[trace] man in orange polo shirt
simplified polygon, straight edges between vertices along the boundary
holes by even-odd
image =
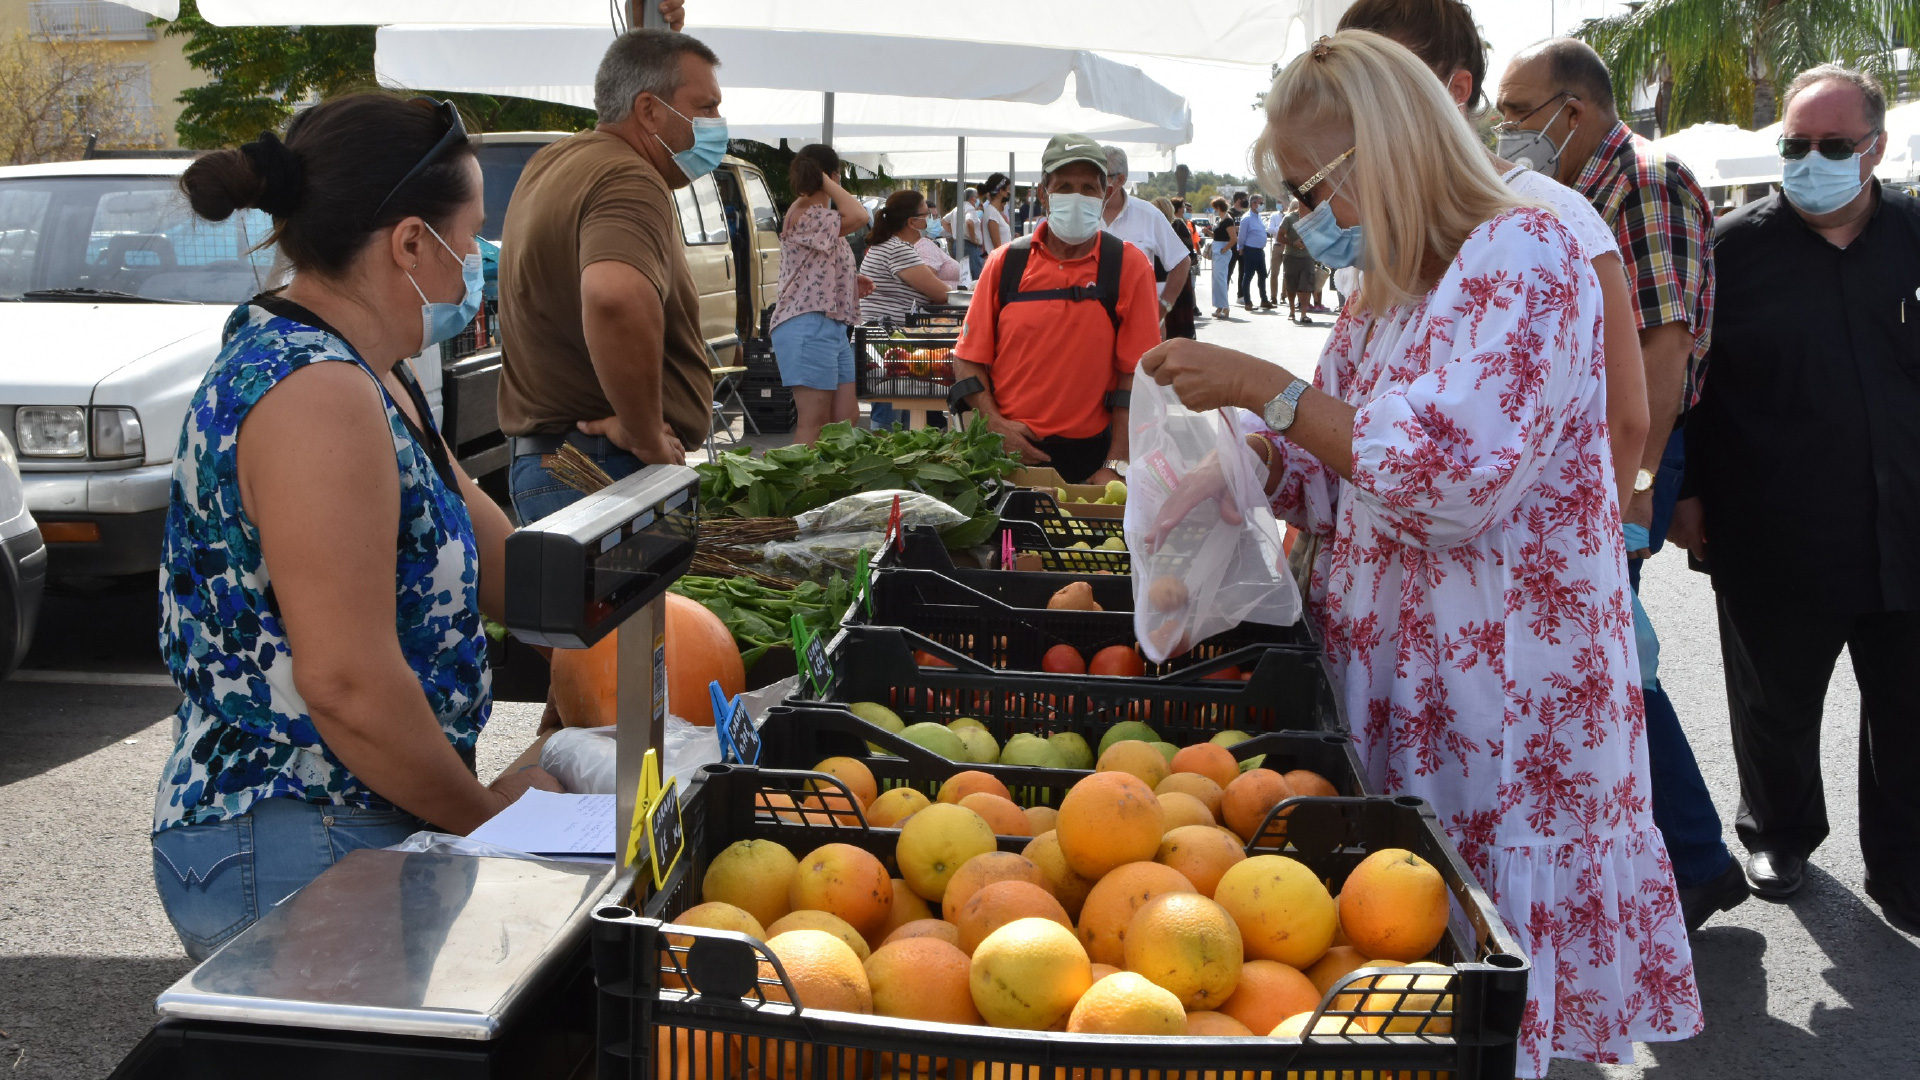
[[[1027,465],[1051,465],[1070,483],[1103,483],[1120,478],[1112,466],[1128,455],[1127,397],[1139,356],[1160,342],[1160,307],[1151,264],[1140,250],[1101,230],[1107,189],[1106,154],[1088,135],[1070,134],[1052,138],[1042,158],[1045,220],[1032,234],[992,252],[978,281],[961,336],[953,351],[957,381],[949,400],[955,410],[977,409]]]

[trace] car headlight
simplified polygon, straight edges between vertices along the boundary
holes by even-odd
[[[16,410],[15,432],[18,453],[32,457],[84,457],[87,451],[87,419],[85,409],[73,406],[23,406]]]
[[[144,457],[145,453],[143,427],[135,409],[120,407],[98,407],[93,410],[93,428],[92,445],[94,457],[105,459],[111,458]]]
[[[17,455],[12,444],[3,431],[0,431],[0,466],[9,469],[17,476],[20,472]]]

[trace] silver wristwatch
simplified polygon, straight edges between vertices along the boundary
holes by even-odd
[[[1296,377],[1281,393],[1266,404],[1262,411],[1263,418],[1271,431],[1284,432],[1294,423],[1298,401],[1311,384]]]

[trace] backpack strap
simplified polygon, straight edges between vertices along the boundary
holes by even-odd
[[[1032,234],[1011,242],[1001,267],[997,293],[999,304],[1003,307],[1012,303],[1049,300],[1099,300],[1106,309],[1116,334],[1122,324],[1117,309],[1125,242],[1107,231],[1098,233],[1098,265],[1096,281],[1092,286],[1076,286],[1068,288],[1023,291],[1019,288],[1031,254]]]

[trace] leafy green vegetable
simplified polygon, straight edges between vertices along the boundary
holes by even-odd
[[[830,636],[839,629],[841,618],[853,600],[853,588],[846,578],[836,572],[825,586],[810,581],[790,590],[770,589],[743,578],[720,578],[688,575],[673,583],[670,590],[700,602],[725,623],[741,649],[743,662],[750,669],[770,647],[791,643],[791,618],[798,613],[812,633]]]
[[[942,532],[949,546],[962,547],[982,543],[990,536],[998,520],[986,507],[990,493],[1021,465],[1006,452],[1000,436],[989,432],[978,416],[963,430],[889,428],[876,431],[857,429],[846,423],[827,426],[814,446],[777,447],[758,458],[743,450],[722,454],[716,462],[695,466],[701,477],[702,514],[720,517],[794,516],[854,492],[901,488],[921,491],[952,506],[971,520]]]

